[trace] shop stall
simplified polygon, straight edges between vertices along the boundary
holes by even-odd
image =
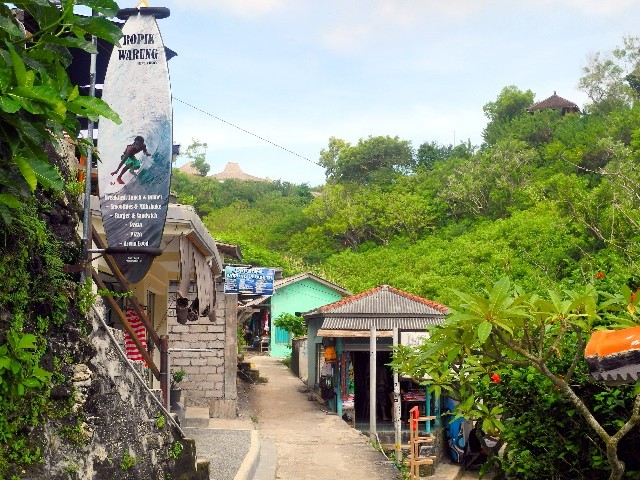
[[[379,287],[302,314],[308,323],[308,335],[309,357],[313,357],[314,368],[309,370],[309,385],[317,388],[329,407],[354,427],[359,424],[372,435],[376,435],[377,423],[400,425],[401,416],[406,418],[411,407],[417,406],[425,416],[435,415],[439,409],[439,399],[431,398],[425,386],[416,384],[407,379],[399,379],[389,365],[394,342],[399,343],[402,332],[413,333],[414,341],[430,325],[442,323],[448,313],[448,308],[441,304],[384,285]]]

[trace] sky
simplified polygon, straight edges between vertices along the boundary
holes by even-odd
[[[411,141],[414,148],[431,141],[446,145],[468,141],[479,146],[486,121],[481,107],[495,100],[504,87],[512,84],[522,90],[533,90],[538,102],[555,93],[582,106],[588,99],[576,86],[591,53],[611,51],[627,35],[640,35],[640,11],[636,0],[196,0],[166,0],[161,4],[148,0],[151,5],[171,8],[171,16],[158,21],[165,45],[179,54],[169,62],[174,110],[174,141],[184,149],[195,139],[208,144],[206,160],[211,166],[210,173],[221,172],[228,162],[236,162],[249,175],[313,186],[325,183],[324,169],[315,163],[333,135],[354,144],[370,136],[387,135]],[[181,156],[178,167],[189,160]]]

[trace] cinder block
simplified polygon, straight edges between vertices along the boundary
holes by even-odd
[[[173,358],[173,355],[171,361],[172,366],[187,366],[191,364],[191,359],[187,357],[181,357]]]

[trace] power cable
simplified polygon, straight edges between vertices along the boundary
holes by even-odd
[[[174,96],[173,99],[202,113],[213,118],[233,127],[241,131],[257,138],[261,140],[285,151],[296,156],[301,158],[315,165],[320,166],[318,163],[308,158],[267,139],[238,126],[219,117],[199,108],[180,99]]]

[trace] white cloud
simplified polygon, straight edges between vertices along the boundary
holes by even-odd
[[[337,7],[336,22],[323,28],[322,37],[324,42],[332,49],[340,51],[351,51],[358,50],[372,42],[385,42],[390,38],[407,37],[422,29],[428,35],[430,29],[444,21],[463,22],[473,18],[474,14],[481,10],[486,3],[486,0],[460,0],[456,2],[448,2],[440,0],[406,0],[400,2],[396,0],[370,0],[359,3],[359,8],[354,8],[352,1],[347,8]]]
[[[564,0],[564,3],[570,8],[576,10],[576,13],[591,17],[601,17],[599,16],[615,17],[624,14],[625,8],[637,8],[637,0],[615,0],[611,1],[595,0]],[[551,14],[558,3],[557,0],[545,0],[541,3],[548,5]]]
[[[231,14],[239,17],[254,18],[276,11],[284,10],[291,1],[289,0],[174,0],[174,4],[179,8],[186,9],[194,9],[201,12],[212,11],[219,11]]]

